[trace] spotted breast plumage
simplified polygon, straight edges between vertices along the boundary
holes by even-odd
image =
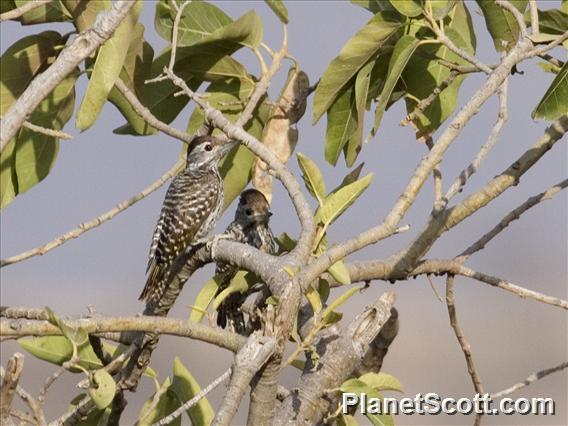
[[[275,254],[277,250],[277,245],[269,225],[269,219],[272,214],[268,202],[262,193],[255,189],[248,189],[241,193],[234,219],[224,232],[225,236],[232,240],[250,245],[269,254]],[[242,333],[244,328],[244,318],[239,309],[243,301],[243,296],[238,293],[229,295],[218,308],[217,324],[224,328],[229,321],[238,333]],[[238,269],[230,264],[218,263],[215,274],[222,274],[222,280],[219,287],[219,292],[228,286]]]
[[[167,286],[171,266],[179,255],[192,244],[205,237],[215,224],[220,214],[223,203],[223,181],[218,170],[219,161],[227,151],[235,145],[231,142],[225,143],[220,139],[210,136],[201,136],[195,138],[188,148],[186,169],[174,178],[167,191],[153,237],[149,255],[146,284],[140,298],[148,302],[159,299]]]

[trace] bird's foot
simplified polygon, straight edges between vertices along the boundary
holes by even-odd
[[[201,240],[198,240],[198,243],[205,244],[206,248],[211,251],[211,255],[213,259],[216,257],[216,249],[217,245],[220,240],[226,240],[231,239],[231,235],[221,234],[219,235],[215,235],[212,237],[205,238]]]

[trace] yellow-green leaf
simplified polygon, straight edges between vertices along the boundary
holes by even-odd
[[[305,293],[306,297],[308,300],[314,313],[318,313],[321,312],[322,308],[322,301],[319,293],[313,287],[309,286]]]
[[[389,0],[392,6],[400,13],[408,17],[416,17],[422,14],[422,0]]]
[[[352,287],[345,292],[337,298],[323,310],[322,314],[322,318],[325,322],[326,317],[331,317],[335,314],[334,310],[338,308],[355,294],[361,290],[361,287]]]
[[[276,15],[279,19],[279,20],[285,24],[288,24],[288,11],[283,1],[281,0],[265,0],[265,2],[269,7]]]
[[[168,376],[158,391],[161,395],[156,405],[153,404],[154,395],[147,400],[142,406],[139,417],[139,426],[149,426],[170,414],[180,406],[183,401],[179,401],[176,394],[172,391],[170,378]],[[168,424],[175,426],[181,426],[181,418],[178,417]]]
[[[192,322],[196,322],[199,323],[204,317],[208,307],[213,299],[214,299],[217,292],[220,284],[221,276],[217,275],[209,280],[202,288],[197,295],[193,304],[189,320]]]
[[[177,397],[181,404],[191,399],[202,390],[199,384],[183,364],[179,358],[175,356],[173,370],[173,378],[170,389]],[[186,411],[191,420],[191,425],[210,425],[215,413],[207,398],[205,397]]]
[[[313,122],[317,122],[324,112],[328,110],[340,92],[355,75],[359,69],[369,61],[389,39],[395,35],[404,24],[405,20],[399,14],[391,12],[380,12],[368,21],[366,25],[349,40],[341,50],[339,54],[329,65],[322,76],[315,93],[313,111]]]
[[[88,392],[90,397],[97,407],[97,408],[102,410],[108,406],[114,398],[116,389],[116,384],[112,376],[106,371],[101,369],[95,372],[92,377],[92,382]]]
[[[532,113],[532,118],[536,119],[555,120],[564,114],[568,114],[568,62],[567,60],[555,78],[539,103]]]
[[[315,163],[308,157],[301,153],[297,153],[297,157],[299,166],[302,172],[302,176],[307,189],[318,201],[321,205],[326,195],[326,189],[325,182],[321,173],[321,172]]]
[[[395,377],[389,374],[380,372],[381,373],[375,373],[371,372],[363,375],[358,378],[368,385],[377,390],[382,391],[393,391],[404,392],[402,385],[399,380]]]
[[[332,265],[328,270],[328,271],[332,276],[338,283],[346,285],[351,284],[350,274],[343,261],[344,260],[340,260]]]
[[[486,25],[493,39],[494,44],[497,51],[508,51],[514,44],[517,40],[520,29],[516,20],[512,14],[492,1],[480,0],[476,0],[478,5],[482,11],[484,16]],[[518,9],[521,14],[525,12],[528,0],[510,0],[511,4]]]
[[[228,287],[221,291],[214,300],[213,305],[214,308],[217,309],[223,301],[230,295],[237,292],[244,293],[254,282],[255,278],[254,274],[243,270],[239,270],[231,280]]]
[[[111,38],[105,42],[99,50],[85,95],[77,113],[76,127],[81,130],[85,130],[92,126],[98,117],[120,73],[127,55],[132,35],[141,9],[142,4],[139,0],[118,27]]]

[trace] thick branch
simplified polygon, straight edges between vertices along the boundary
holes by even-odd
[[[18,384],[23,367],[24,360],[22,353],[15,353],[8,361],[0,389],[0,423],[5,425],[12,424],[10,417],[13,399],[15,395]]]
[[[133,5],[132,1],[118,0],[109,12],[102,12],[97,18],[92,27],[78,35],[72,43],[64,48],[49,68],[34,78],[23,93],[10,107],[4,116],[1,123],[0,152],[4,149],[7,144],[16,134],[27,118],[39,104],[68,74],[72,72],[79,63],[89,56],[103,43],[110,38],[116,29],[126,16]]]
[[[72,328],[82,327],[89,334],[94,333],[138,331],[171,335],[185,337],[210,343],[235,352],[241,348],[246,339],[239,335],[217,328],[181,320],[147,316],[137,317],[94,317],[74,319],[62,318]],[[1,318],[0,323],[0,339],[15,338],[26,336],[39,336],[62,335],[61,330],[47,321],[37,320]]]
[[[368,351],[370,345],[377,336],[390,317],[396,294],[390,292],[383,294],[377,302],[360,314],[352,321],[347,330],[334,338],[322,339],[316,344],[316,351],[320,356],[317,369],[308,361],[299,382],[297,390],[291,392],[290,396],[284,400],[275,420],[277,425],[303,425],[319,423],[330,408],[330,399],[327,395],[327,391],[339,387],[350,375]]]
[[[212,424],[216,426],[225,426],[230,425],[233,418],[237,411],[241,401],[252,379],[266,362],[276,348],[276,342],[273,338],[269,338],[253,334],[242,349],[236,354],[232,372],[230,384],[221,406],[214,418]]]

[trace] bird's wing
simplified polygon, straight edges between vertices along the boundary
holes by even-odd
[[[161,295],[160,282],[166,279],[170,268],[176,258],[198,235],[214,211],[218,202],[219,192],[216,186],[205,180],[197,182],[191,182],[179,175],[171,184],[166,195],[159,220],[156,227],[152,241],[147,269],[148,276],[145,287],[139,299],[150,300],[159,289]]]

